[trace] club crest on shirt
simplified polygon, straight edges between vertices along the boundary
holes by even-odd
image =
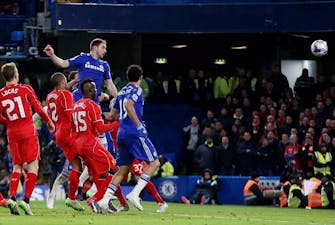
[[[177,191],[177,187],[176,183],[170,180],[166,180],[159,184],[159,192],[162,196],[164,198],[168,198],[166,199],[172,198],[176,195]]]

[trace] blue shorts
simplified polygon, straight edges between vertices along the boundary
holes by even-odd
[[[152,143],[149,139],[148,137],[134,137],[132,138],[122,139],[118,139],[117,143],[118,147],[118,154],[119,156],[117,160],[117,165],[121,166],[124,165],[130,165],[132,162],[134,158],[136,158],[141,161],[144,160],[148,162],[154,161],[154,160],[158,159],[157,151]]]

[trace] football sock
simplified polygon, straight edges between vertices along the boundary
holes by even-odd
[[[94,183],[96,183],[97,191],[94,196],[95,200],[98,201],[102,199],[103,198],[106,191],[110,182],[111,182],[112,176],[110,175],[108,175],[107,178],[103,179],[97,179],[98,181]]]
[[[69,199],[74,200],[76,197],[76,192],[78,188],[79,179],[80,175],[80,172],[75,170],[71,170],[71,171],[68,178],[68,183],[69,191],[68,195]]]
[[[119,200],[121,205],[123,206],[127,204],[127,202],[123,195],[122,190],[120,185],[119,185],[114,194],[118,199]]]
[[[110,199],[111,199],[118,187],[111,183],[108,186],[108,187],[103,197],[99,202],[99,204],[106,205],[108,205]]]
[[[155,201],[158,203],[163,203],[164,201],[159,194],[156,188],[152,182],[150,180],[145,187],[145,189],[150,195],[154,197]]]
[[[27,176],[25,191],[24,196],[26,199],[30,199],[30,197],[35,187],[37,180],[37,175],[34,173],[28,173]]]
[[[10,182],[10,186],[9,190],[10,192],[10,196],[14,201],[13,196],[15,199],[17,192],[18,186],[20,181],[21,173],[15,172],[14,171],[11,175]]]
[[[132,192],[138,196],[139,196],[141,192],[150,180],[150,176],[147,175],[143,173],[144,174],[141,174],[140,178],[132,191]]]
[[[82,172],[79,178],[79,187],[83,187],[85,181],[89,178],[88,169],[89,168],[85,167]]]
[[[96,187],[95,183],[93,183],[90,188],[91,189],[87,190],[86,195],[90,196],[94,195],[97,191],[97,187]]]

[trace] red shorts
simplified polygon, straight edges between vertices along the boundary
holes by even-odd
[[[74,139],[70,138],[72,137],[63,138],[59,138],[57,134],[56,135],[55,137],[57,145],[60,147],[68,161],[70,162],[74,160],[78,155],[78,153]]]
[[[90,148],[81,148],[77,147],[83,160],[88,169],[90,176],[97,177],[108,172],[117,168],[115,159],[114,158],[103,146],[100,141],[97,141],[94,147]]]
[[[136,176],[141,176],[141,175],[143,172],[146,166],[146,162],[144,161],[140,162],[139,160],[135,158],[132,163],[130,170],[130,173]]]
[[[12,159],[14,165],[21,165],[25,163],[31,162],[36,160],[40,160],[40,148],[39,143],[38,136],[33,136],[27,138],[19,139],[13,138],[12,140],[9,136],[8,138],[9,146]]]

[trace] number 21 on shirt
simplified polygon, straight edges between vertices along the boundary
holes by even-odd
[[[9,120],[12,121],[16,120],[20,118],[25,118],[26,116],[23,106],[22,101],[20,96],[18,96],[11,99],[7,99],[2,101],[1,103],[4,108],[6,108],[6,113]]]

